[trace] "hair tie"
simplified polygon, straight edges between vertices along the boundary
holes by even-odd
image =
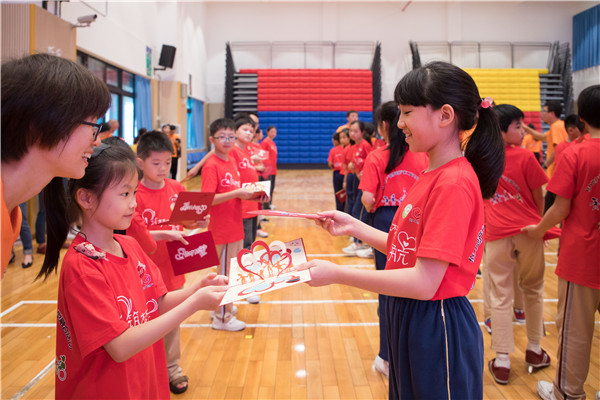
[[[482,100],[480,104],[480,108],[485,108],[485,109],[489,108],[492,104],[493,103],[493,99],[490,97],[486,97],[486,98]]]

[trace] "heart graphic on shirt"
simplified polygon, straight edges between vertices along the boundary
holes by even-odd
[[[241,269],[263,280],[267,277],[277,276],[284,272],[292,267],[292,259],[284,243],[280,241],[274,241],[269,245],[263,241],[255,241],[249,250],[244,248],[238,253],[237,258],[238,264]]]
[[[239,168],[242,169],[247,169],[251,167],[251,164],[249,163],[247,158],[243,158],[243,159],[239,164]]]
[[[233,185],[233,177],[230,172],[226,173],[224,178],[221,181],[221,185],[225,187]]]
[[[397,239],[403,251],[414,251],[416,248],[416,239],[413,237],[409,237],[407,233],[403,231],[398,234]]]

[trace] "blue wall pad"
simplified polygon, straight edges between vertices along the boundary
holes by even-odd
[[[345,111],[258,111],[260,126],[264,134],[269,126],[277,126],[277,133],[275,140],[278,150],[278,164],[299,163],[311,163],[318,164],[327,163],[327,157],[332,146],[332,136],[337,128],[347,122]],[[372,112],[358,111],[359,119],[365,122],[373,122]]]

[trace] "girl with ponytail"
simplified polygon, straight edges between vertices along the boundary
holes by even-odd
[[[312,260],[301,267],[311,269],[311,287],[335,283],[346,284],[388,296],[386,315],[390,363],[389,398],[432,398],[481,399],[483,395],[483,347],[482,334],[471,305],[466,296],[474,285],[477,271],[483,255],[484,225],[483,198],[493,196],[504,167],[504,146],[496,116],[488,100],[482,101],[474,81],[466,72],[447,62],[433,62],[410,72],[402,78],[395,90],[395,100],[401,111],[398,126],[404,133],[411,152],[426,152],[429,157],[428,167],[411,188],[397,210],[388,233],[375,229],[345,214],[334,211],[320,213],[318,223],[334,236],[349,235],[356,236],[387,255],[386,269],[382,271],[350,269],[322,260]],[[460,144],[460,132],[476,126],[463,155]]]

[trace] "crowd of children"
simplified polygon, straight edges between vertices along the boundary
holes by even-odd
[[[350,235],[352,243],[344,253],[368,257],[373,248],[376,270],[351,269],[318,259],[298,267],[311,270],[311,287],[340,283],[379,293],[380,347],[373,366],[389,378],[389,398],[483,398],[483,335],[466,295],[473,288],[480,262],[485,262],[484,297],[490,313],[491,347],[497,356],[487,364],[495,382],[509,384],[513,346],[512,323],[515,291],[521,293],[527,331],[525,361],[533,370],[550,366],[552,357],[539,346],[543,333],[544,240],[560,236],[560,252],[556,272],[558,276],[558,349],[555,382],[538,381],[537,391],[543,399],[585,398],[584,384],[589,368],[596,313],[600,306],[600,85],[585,88],[578,97],[578,113],[560,121],[561,106],[548,102],[541,117],[552,126],[544,136],[523,124],[524,113],[513,105],[496,105],[481,97],[473,79],[462,69],[444,62],[433,62],[410,72],[401,79],[394,92],[395,101],[382,104],[374,113],[376,126],[365,124],[352,110],[334,136],[330,157],[337,210],[319,213],[318,224],[333,236]],[[236,306],[218,307],[227,287],[228,261],[253,243],[260,229],[256,216],[247,213],[270,205],[277,171],[276,127],[268,127],[266,138],[259,144],[258,116],[250,114],[218,119],[209,124],[211,151],[187,176],[202,175],[202,191],[215,193],[210,216],[185,226],[165,224],[184,185],[169,177],[177,154],[177,139],[157,130],[140,136],[135,152],[117,137],[99,141],[100,125],[93,122],[107,110],[109,96],[99,80],[86,70],[58,57],[35,55],[2,66],[2,130],[25,133],[2,138],[2,268],[9,264],[4,245],[14,243],[20,222],[19,205],[46,184],[46,210],[49,223],[46,256],[38,277],[45,278],[58,269],[61,248],[73,226],[77,233],[63,258],[58,289],[55,392],[57,398],[164,398],[187,391],[188,381],[180,365],[179,324],[198,310],[210,310],[214,330],[239,331],[247,325],[236,318]],[[27,93],[30,76],[62,68],[79,77],[83,85],[67,93],[76,99],[88,98],[88,105],[65,116],[59,113],[34,114],[38,102],[50,109],[43,95],[35,102],[13,105],[10,95],[20,88]],[[175,275],[166,248],[166,241],[187,242],[183,229],[208,228],[214,236],[220,269],[186,288],[184,275]],[[547,177],[532,149],[523,149],[525,131],[535,140],[548,142]],[[270,180],[272,193],[256,198],[254,191],[241,186],[261,180]],[[33,179],[35,171],[26,170],[32,156],[44,160],[43,176]],[[31,178],[32,188],[25,190],[16,180],[18,173]],[[66,85],[57,74],[43,77],[55,85]],[[556,198],[544,201],[542,187],[548,182],[547,190]],[[43,134],[45,125],[56,127],[54,136]],[[19,125],[25,114],[32,120],[27,126]],[[464,131],[471,132],[465,145],[461,139]],[[61,177],[71,177],[66,187]]]

